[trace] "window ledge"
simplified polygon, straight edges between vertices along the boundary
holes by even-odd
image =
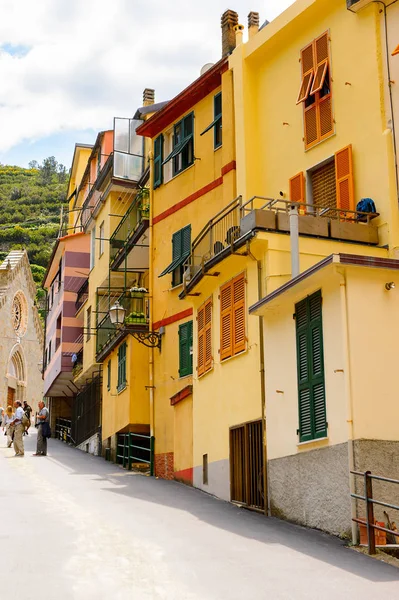
[[[243,355],[248,353],[249,352],[249,348],[247,347],[246,349],[234,355],[224,359],[221,359],[220,362],[221,365],[227,363],[232,360]]]
[[[220,149],[222,148],[222,144],[218,145],[220,146],[214,147],[214,152],[215,152]]]
[[[201,380],[207,375],[213,372],[214,370],[214,363],[213,361],[212,367],[200,375],[197,375],[197,379],[198,381]]]
[[[118,396],[120,394],[127,389],[127,383],[126,383],[122,386],[124,387],[119,387],[117,388],[117,392]]]
[[[301,442],[297,443],[297,447],[299,450],[304,449],[311,449],[314,447],[316,448],[320,446],[325,446],[329,444],[329,437],[327,436],[328,437],[319,438],[303,442]]]
[[[168,291],[174,291],[178,289],[183,287],[183,282],[181,283],[176,285],[171,287],[171,288],[168,289]]]
[[[171,177],[164,185],[166,185],[171,182],[184,173],[188,172],[187,171],[195,166],[195,161],[194,159],[193,163],[184,169],[173,175]]]

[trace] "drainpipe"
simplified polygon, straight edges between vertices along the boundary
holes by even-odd
[[[291,258],[291,277],[294,278],[299,275],[300,270],[299,263],[299,226],[298,205],[294,203],[290,205],[289,215],[290,229]]]
[[[153,153],[151,150],[148,156],[150,164],[150,199],[149,197],[150,207],[149,234],[149,287],[150,291],[149,318],[149,331],[153,330],[153,303],[154,298],[153,273],[153,258],[152,254],[153,248],[153,190],[154,176]],[[154,348],[150,347],[149,366],[149,384],[150,406],[150,434],[153,438],[155,429],[154,424]]]
[[[259,342],[260,350],[259,354],[260,362],[260,375],[261,397],[262,440],[263,456],[263,471],[264,493],[264,513],[267,517],[271,514],[270,509],[270,501],[268,493],[268,479],[267,456],[267,439],[266,416],[266,406],[265,371],[264,348],[264,340],[263,317],[259,315],[258,319],[259,325]],[[257,259],[250,250],[250,241],[248,241],[246,247],[247,253],[257,264],[258,288],[258,300],[262,300],[262,275],[263,271],[262,266],[262,261]]]
[[[347,298],[346,279],[344,273],[340,272],[340,293],[342,324],[343,347],[344,353],[344,371],[346,394],[347,432],[348,439],[347,443],[348,447],[349,484],[351,494],[355,494],[355,486],[354,477],[349,472],[355,470],[354,453],[354,438],[353,415],[353,406],[352,389],[350,365],[350,345],[349,340],[348,317]],[[352,521],[351,530],[352,528],[352,539],[353,545],[357,543],[358,534],[356,522]],[[356,502],[355,498],[351,498],[351,518],[357,518]]]

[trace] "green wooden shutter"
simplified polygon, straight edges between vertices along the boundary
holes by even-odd
[[[120,391],[126,387],[126,343],[123,343],[118,349],[118,391]]]
[[[154,189],[160,186],[163,182],[163,170],[162,166],[163,160],[163,152],[164,142],[163,144],[164,139],[161,133],[156,139],[154,143],[154,181],[153,185]]]
[[[181,230],[182,236],[182,242],[181,255],[189,255],[191,251],[191,225],[188,225]]]
[[[175,232],[172,237],[172,259],[173,261],[179,258],[180,258],[181,254],[182,240],[182,231],[184,230],[180,230],[176,232]]]
[[[192,352],[193,338],[192,340],[193,332],[193,322],[191,321],[179,326],[179,376],[182,377],[192,374],[193,370]]]
[[[295,305],[296,317],[297,361],[299,415],[299,427],[300,441],[303,442],[327,436],[324,368],[322,322],[322,303],[321,292],[319,291]]]
[[[107,389],[110,390],[111,386],[111,359],[109,359],[107,365]]]

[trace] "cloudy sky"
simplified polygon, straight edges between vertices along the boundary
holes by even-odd
[[[141,103],[143,89],[148,86],[156,89],[156,102],[171,98],[198,76],[201,66],[207,62],[215,62],[221,57],[220,16],[228,6],[239,13],[241,23],[246,24],[249,10],[259,11],[261,23],[266,19],[270,21],[291,4],[293,0],[216,0],[170,0],[15,0],[1,0],[0,37],[0,163],[26,166],[31,159],[40,160],[52,154],[69,168],[75,142],[93,143],[97,131],[112,127],[113,116],[131,116]]]

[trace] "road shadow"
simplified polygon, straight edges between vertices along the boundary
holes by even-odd
[[[120,467],[101,458],[92,456],[55,440],[51,440],[48,460],[54,460],[66,469],[70,476],[88,475],[97,482],[102,481],[114,484],[115,488],[104,487],[104,491],[111,494],[117,494],[187,512],[209,525],[264,544],[276,544],[284,546],[362,578],[374,582],[399,582],[399,569],[393,566],[347,548],[343,541],[334,536],[244,509],[218,499],[199,490],[176,482],[153,478],[127,472]]]

